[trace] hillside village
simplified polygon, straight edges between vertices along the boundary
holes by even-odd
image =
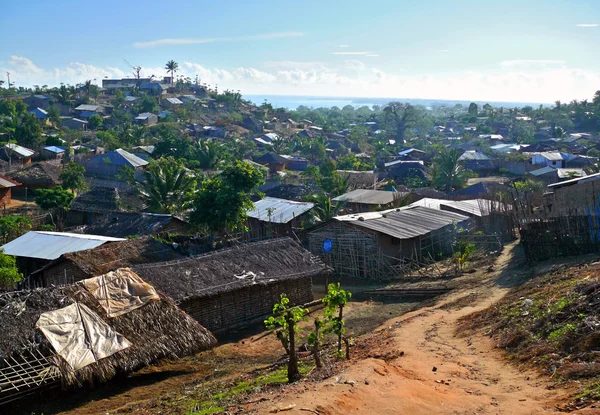
[[[0,238],[0,314],[6,335],[0,339],[0,405],[22,414],[31,410],[22,398],[43,395],[46,388],[59,387],[77,395],[76,389],[113,381],[166,359],[206,356],[264,331],[263,321],[285,293],[291,306],[319,307],[331,281],[353,288],[358,297],[349,304],[348,327],[376,300],[402,294],[423,301],[444,293],[443,306],[452,309],[463,302],[481,314],[471,330],[487,327],[479,290],[501,295],[481,281],[507,277],[499,268],[524,278],[522,267],[575,255],[598,255],[600,228],[600,90],[592,100],[509,109],[484,103],[420,106],[394,101],[384,106],[285,109],[246,101],[240,91],[223,90],[177,74],[177,62],[168,61],[164,78],[126,77],[72,85],[0,88]],[[588,306],[598,299],[597,275],[581,286],[569,279],[569,293],[581,309],[540,327],[525,321],[552,357],[553,372],[566,373],[565,365],[581,364],[579,387],[569,382],[567,373],[560,380],[573,391],[569,409],[598,405],[597,309]],[[52,327],[77,323],[99,335],[106,348],[64,346],[75,341]],[[368,330],[354,329],[356,358],[376,358],[371,352],[387,345],[373,341],[382,313]],[[517,318],[543,309],[536,294],[527,291],[528,306],[502,305]],[[196,397],[195,404],[172,413],[222,413]],[[530,340],[522,333],[499,347],[516,354]],[[277,389],[279,410],[302,414],[300,406],[287,408],[286,394]],[[346,371],[342,358],[314,383]],[[242,405],[252,392],[246,390],[240,397],[220,398],[228,406]],[[587,339],[589,348],[573,357],[574,339]],[[300,362],[302,375],[314,374],[306,359]],[[266,407],[247,408],[238,413],[268,413]],[[408,320],[390,328],[386,338],[394,339],[392,331],[410,324]],[[260,396],[270,387],[249,382]],[[494,326],[494,335],[507,335],[506,327]],[[313,407],[313,414],[340,413]],[[511,324],[503,313],[494,324]],[[400,312],[390,311],[386,318],[400,318]],[[156,413],[146,401],[143,413]],[[323,354],[334,353],[333,340]],[[560,334],[571,336],[563,345]]]

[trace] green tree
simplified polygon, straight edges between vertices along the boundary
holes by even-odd
[[[31,219],[27,216],[19,215],[12,215],[8,216],[5,216],[0,219],[0,236],[2,239],[2,243],[5,244],[15,239],[24,234],[32,229],[32,223]]]
[[[50,121],[55,125],[53,126],[59,127],[61,124],[60,110],[58,106],[54,104],[49,106],[47,111]]]
[[[138,112],[140,113],[149,112],[151,113],[156,111],[156,103],[155,99],[147,95],[145,95],[141,100],[141,101],[138,107]]]
[[[473,117],[477,117],[478,113],[478,107],[476,103],[472,102],[469,106],[468,108],[468,112],[469,116]]]
[[[19,272],[16,263],[16,258],[13,256],[7,255],[0,249],[0,286],[8,287],[12,286],[23,279],[23,274]]]
[[[342,341],[342,337],[345,332],[345,324],[343,316],[343,310],[353,294],[340,288],[340,283],[333,283],[328,286],[327,295],[321,300],[325,306],[324,314],[327,320],[328,326],[325,331],[327,333],[333,333],[338,336],[337,355],[341,356]]]
[[[418,119],[418,112],[412,104],[396,102],[390,102],[383,110],[386,121],[388,125],[388,129],[393,133],[397,140],[402,141],[406,135],[406,131],[417,123]]]
[[[114,107],[119,107],[124,104],[125,100],[125,94],[119,89],[118,88],[115,92],[115,95],[113,100],[112,103]]]
[[[171,82],[173,86],[174,78],[174,74],[179,68],[178,64],[177,62],[173,60],[169,60],[166,64],[165,67],[166,70],[171,73]]]
[[[96,130],[101,127],[103,123],[103,119],[101,115],[97,114],[92,114],[88,119],[88,125],[90,129],[95,130]]]
[[[80,192],[84,191],[88,189],[88,185],[85,179],[85,175],[86,169],[84,166],[72,161],[65,165],[59,176],[64,188],[68,189],[72,191],[76,194]]]
[[[215,169],[219,162],[222,152],[220,144],[214,141],[200,140],[198,144],[195,148],[196,159],[199,163],[199,167],[203,169]]]
[[[193,202],[193,210],[190,216],[190,223],[214,232],[221,231],[228,228],[234,230],[242,226],[247,217],[246,212],[254,207],[250,195],[264,181],[262,172],[247,162],[237,161],[235,163],[225,168],[222,173],[204,181]]]
[[[129,184],[134,184],[136,181],[134,168],[126,165],[122,167],[119,171],[116,176],[117,180],[122,181]]]
[[[298,359],[296,349],[296,337],[300,331],[299,322],[305,319],[304,315],[309,311],[299,306],[290,307],[290,301],[285,294],[281,294],[279,302],[274,305],[273,310],[273,315],[264,321],[266,328],[270,330],[275,330],[275,335],[280,341],[288,357],[288,366],[287,370],[288,382],[292,383],[301,379],[301,375],[298,366]]]
[[[32,114],[28,114],[22,117],[21,124],[17,126],[15,132],[15,138],[19,144],[27,147],[36,148],[40,146],[42,142],[42,129],[36,119]]]
[[[344,205],[345,201],[333,202],[330,197],[323,193],[319,193],[308,198],[308,201],[314,203],[314,207],[311,211],[314,220],[321,222],[327,222],[332,218],[338,215],[340,210]]]
[[[56,217],[56,226],[59,231],[62,231],[64,220],[66,210],[70,207],[74,197],[72,193],[59,186],[53,189],[38,189],[36,192],[35,202],[43,209],[52,212]]]
[[[444,148],[435,155],[433,162],[433,183],[439,188],[446,191],[450,191],[454,188],[459,188],[464,187],[466,181],[471,175],[469,171],[464,169],[459,161],[460,153],[455,149]]]
[[[189,202],[196,187],[196,181],[192,174],[185,169],[182,163],[172,157],[169,157],[151,161],[144,172],[144,182],[139,185],[140,196],[150,211],[161,213],[180,213],[187,209]]]
[[[322,362],[320,356],[320,349],[323,336],[322,329],[325,323],[320,318],[316,317],[314,320],[314,331],[310,333],[308,339],[308,343],[312,348],[312,353],[315,360],[315,364],[317,368],[322,368]]]

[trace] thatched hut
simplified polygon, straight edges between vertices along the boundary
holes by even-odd
[[[93,249],[67,253],[52,261],[42,268],[28,276],[22,284],[23,287],[32,288],[71,284],[92,277],[104,274],[119,268],[130,267],[137,264],[152,263],[177,260],[184,258],[170,247],[150,237],[124,240],[102,245]]]
[[[291,238],[282,238],[246,244],[231,248],[220,250],[183,260],[153,264],[134,266],[133,270],[144,279],[173,298],[179,306],[211,331],[216,331],[244,324],[271,313],[273,305],[279,300],[280,294],[285,293],[294,305],[307,303],[313,300],[312,287],[312,277],[324,272],[325,266]]]
[[[22,398],[44,387],[61,384],[63,388],[73,388],[107,381],[117,375],[130,373],[163,358],[175,358],[205,350],[217,343],[212,334],[191,317],[180,310],[171,299],[160,293],[154,299],[131,311],[111,318],[100,303],[85,286],[84,281],[74,285],[0,294],[0,313],[3,334],[0,338],[0,405]],[[73,304],[82,305],[103,325],[126,339],[127,347],[115,353],[76,370],[58,353],[44,334],[36,327],[42,314],[61,310]],[[77,346],[70,343],[69,347]]]
[[[60,184],[60,165],[47,162],[33,164],[23,169],[7,173],[6,176],[22,184],[21,186],[13,190],[13,194],[16,196],[24,196],[27,190],[31,197],[37,189],[51,189]]]
[[[77,196],[73,201],[71,205],[70,210],[67,216],[67,222],[69,226],[87,225],[91,224],[101,219],[108,214],[120,210],[120,197],[117,188],[103,187],[92,187],[91,189]]]

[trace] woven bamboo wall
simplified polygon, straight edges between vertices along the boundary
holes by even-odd
[[[278,302],[282,293],[286,294],[293,305],[300,305],[313,301],[312,284],[311,276],[298,279],[276,282],[266,285],[256,285],[225,293],[204,297],[193,297],[183,301],[179,304],[180,308],[193,317],[209,330],[216,331],[243,323],[272,313],[273,305]]]

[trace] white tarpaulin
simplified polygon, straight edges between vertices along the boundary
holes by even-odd
[[[37,322],[36,326],[51,344],[58,355],[62,357],[71,365],[74,370],[78,370],[101,359],[108,357],[117,352],[127,348],[131,345],[125,337],[116,332],[97,315],[83,304],[75,303],[63,308],[41,314]]]
[[[153,287],[145,282],[136,274],[128,268],[122,268],[97,277],[84,280],[83,284],[90,293],[96,298],[107,313],[108,317],[116,317],[125,314],[142,306],[151,301],[160,301],[160,298]]]

